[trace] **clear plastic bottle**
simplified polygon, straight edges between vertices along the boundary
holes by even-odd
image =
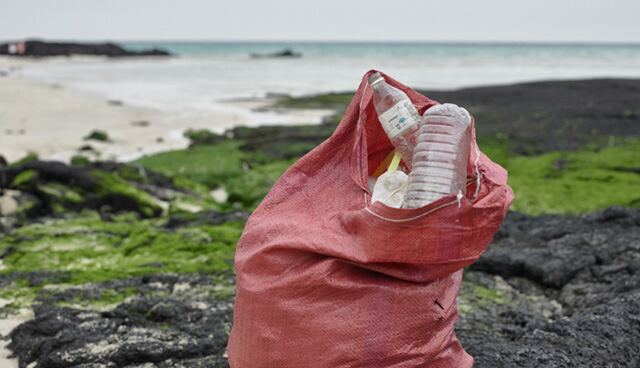
[[[381,74],[376,72],[371,75],[367,80],[373,89],[373,103],[378,115],[379,120],[387,135],[406,165],[410,168],[420,123],[420,117],[418,112],[407,95],[402,91],[386,83]]]
[[[466,189],[466,178],[470,141],[470,115],[465,109],[453,104],[434,105],[427,110],[422,118],[414,154],[412,170],[409,175],[409,182],[403,203],[403,208],[414,208],[421,207],[446,195],[455,194],[461,199]]]

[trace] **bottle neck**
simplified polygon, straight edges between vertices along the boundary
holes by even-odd
[[[383,86],[387,84],[386,83],[384,80],[385,79],[379,78],[381,79],[376,80],[372,83],[370,84],[373,89],[379,89]]]

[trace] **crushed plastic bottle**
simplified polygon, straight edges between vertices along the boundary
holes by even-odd
[[[368,81],[373,90],[373,103],[378,115],[379,121],[396,150],[401,156],[406,166],[410,168],[420,124],[420,116],[417,110],[407,95],[402,91],[386,83],[381,74],[376,72],[369,77]]]
[[[418,208],[447,195],[457,195],[457,200],[461,200],[466,188],[466,181],[467,165],[469,154],[471,117],[468,112],[454,104],[434,105],[426,111],[422,118],[414,154],[412,170],[409,174],[409,182],[403,203],[403,208]]]

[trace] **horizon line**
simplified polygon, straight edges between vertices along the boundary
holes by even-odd
[[[640,46],[640,40],[636,41],[616,41],[560,40],[485,40],[408,40],[404,39],[386,40],[347,40],[313,39],[296,40],[290,39],[275,39],[271,40],[261,39],[127,39],[105,38],[79,39],[57,38],[48,38],[36,36],[12,39],[2,39],[0,42],[6,43],[33,40],[38,40],[47,42],[76,42],[80,43],[84,42],[88,43],[103,42],[128,43],[266,43],[270,43],[331,44],[439,44],[468,45],[542,45],[546,46],[559,45],[567,46],[572,45],[623,46]]]

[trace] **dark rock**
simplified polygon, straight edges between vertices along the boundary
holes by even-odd
[[[0,155],[0,197],[4,192],[4,188],[8,185],[5,172],[5,168],[8,166],[8,162],[5,158],[4,156]]]
[[[603,211],[599,212],[592,213],[585,216],[588,222],[595,224],[604,223],[616,223],[620,225],[628,226],[632,227],[636,226],[640,226],[640,217],[636,216],[634,210],[627,208],[619,207],[611,207]]]
[[[561,318],[547,323],[524,326],[520,334],[512,337],[495,338],[495,334],[481,335],[472,329],[461,331],[458,334],[469,353],[475,357],[477,367],[629,367],[637,367],[640,362],[640,357],[637,353],[637,347],[640,340],[640,293],[637,289],[634,293],[628,293],[591,308],[586,308],[568,318]]]
[[[86,144],[87,145],[83,145],[78,148],[78,151],[83,152],[96,152],[95,148],[93,146]]]
[[[211,297],[212,278],[199,276],[165,276],[159,275],[115,281],[56,292],[42,292],[38,303],[34,308],[35,318],[19,326],[11,332],[10,349],[16,352],[21,368],[35,362],[34,368],[109,367],[227,367],[224,355],[227,337],[232,316],[232,301]],[[105,291],[119,291],[137,289],[137,295],[126,300],[114,308],[103,312],[60,306],[59,302],[95,297],[99,299]]]
[[[487,272],[505,277],[518,276],[525,277],[549,287],[561,288],[571,281],[573,277],[592,266],[615,263],[619,263],[617,253],[640,250],[640,231],[636,231],[640,225],[640,217],[638,210],[617,208],[616,207],[581,217],[571,216],[547,215],[534,218],[511,212],[507,217],[500,231],[500,236],[479,261],[471,269]]]
[[[611,138],[636,136],[640,134],[639,115],[628,108],[640,106],[640,79],[593,79],[570,81],[548,81],[516,84],[504,86],[469,88],[452,91],[421,91],[424,95],[441,102],[452,102],[464,106],[473,114],[477,122],[476,128],[479,137],[501,138],[508,142],[515,153],[529,155],[546,152],[575,150],[587,146],[607,146]]]
[[[316,125],[309,125],[287,126],[276,125],[252,127],[236,127],[228,130],[221,134],[217,134],[207,130],[187,130],[184,134],[190,141],[190,146],[216,144],[227,139],[234,139],[242,141],[241,150],[260,153],[271,159],[287,159],[299,157],[308,152],[330,136],[335,129],[335,122],[331,121]]]
[[[640,342],[640,209],[611,208],[604,211],[583,216],[548,216],[532,217],[510,212],[503,225],[501,235],[477,263],[466,273],[460,298],[461,317],[457,326],[457,333],[466,349],[475,357],[477,367],[637,367],[640,361],[636,348]]]
[[[217,211],[210,210],[206,211],[202,211],[197,213],[183,213],[172,215],[164,226],[171,229],[186,226],[211,225],[215,225],[233,221],[244,221],[249,217],[250,213],[241,210],[237,210],[226,212],[219,212]]]
[[[109,141],[109,135],[105,131],[99,130],[94,130],[84,137],[84,140],[93,140],[105,142]]]
[[[113,106],[122,106],[125,104],[122,101],[118,100],[108,100],[107,103],[108,105]]]
[[[24,271],[15,271],[15,272],[0,275],[0,286],[4,286],[12,282],[19,280],[24,281],[29,286],[39,286],[47,284],[51,284],[69,282],[70,280],[70,273],[61,271],[32,271],[28,272]],[[15,248],[11,247],[4,250],[0,255],[0,259],[5,258],[15,251]]]
[[[324,123],[319,125],[297,126],[263,126],[254,128],[240,127],[236,127],[229,131],[234,139],[242,140],[244,143],[239,147],[243,150],[253,152],[258,151],[273,159],[288,159],[301,156],[309,151],[326,139],[333,133],[335,126],[333,123]]]
[[[277,52],[269,53],[251,53],[250,56],[252,58],[298,58],[302,57],[302,54],[294,51],[288,48]]]
[[[0,44],[0,55],[25,56],[39,57],[60,56],[83,55],[92,55],[114,57],[149,56],[168,56],[172,54],[164,50],[156,49],[151,49],[139,51],[127,50],[113,43],[80,43],[58,42],[48,42],[37,40],[28,40],[23,42],[17,42]]]
[[[150,123],[148,121],[144,120],[137,120],[139,121],[135,121],[131,122],[131,125],[137,127],[145,127],[149,126]]]

